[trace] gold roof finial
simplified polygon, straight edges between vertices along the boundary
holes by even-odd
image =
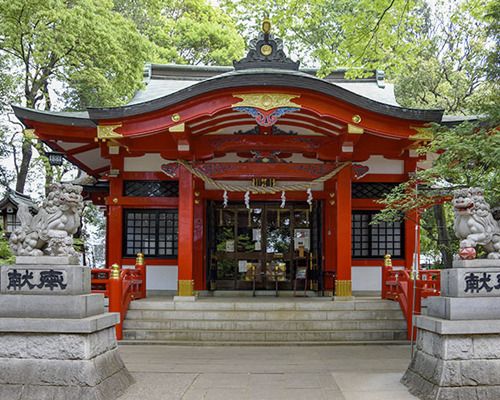
[[[269,18],[265,17],[262,23],[262,30],[265,34],[269,34],[271,30],[271,20],[270,22]]]

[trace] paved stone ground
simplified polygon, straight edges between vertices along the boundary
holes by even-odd
[[[299,400],[416,400],[399,381],[410,361],[410,347],[401,345],[330,346],[306,347],[243,347],[223,346],[219,347],[149,346],[120,346],[120,352],[127,367],[137,381],[119,400]]]

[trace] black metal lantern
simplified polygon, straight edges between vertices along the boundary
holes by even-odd
[[[64,157],[63,153],[57,152],[50,152],[45,154],[47,155],[50,165],[55,166],[61,166],[63,163],[63,157]]]

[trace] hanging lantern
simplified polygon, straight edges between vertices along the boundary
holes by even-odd
[[[286,203],[286,196],[285,191],[282,191],[281,196],[281,203],[280,208],[284,208]]]
[[[250,209],[250,192],[248,191],[247,190],[244,196],[245,205],[247,209]]]
[[[308,203],[310,208],[312,208],[313,197],[312,193],[312,189],[310,188],[308,188],[306,192],[307,192],[307,203]]]
[[[226,208],[228,204],[228,197],[227,190],[224,190],[223,197],[223,207]]]

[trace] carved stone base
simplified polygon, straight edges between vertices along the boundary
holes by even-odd
[[[116,399],[133,383],[133,379],[125,367],[118,353],[113,326],[102,330],[86,334],[22,333],[0,333],[0,399],[5,400],[51,399],[58,400],[101,400]]]

